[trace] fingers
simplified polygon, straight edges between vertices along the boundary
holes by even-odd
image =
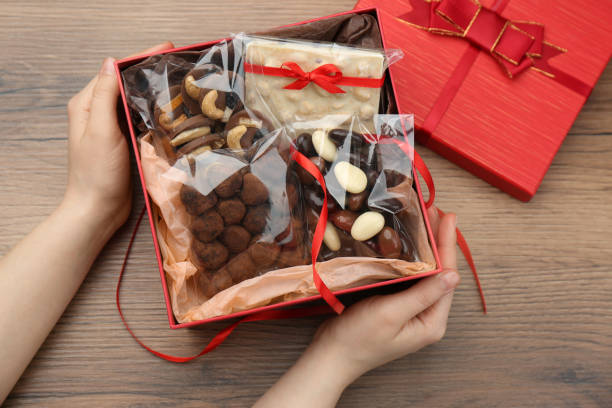
[[[459,276],[457,272],[456,257],[456,216],[453,214],[446,214],[440,221],[438,246],[443,270],[442,274],[453,274],[457,280],[457,285],[459,282]],[[443,335],[445,330],[450,309],[453,297],[453,290],[442,297],[429,308],[421,314],[420,318],[426,326],[441,329]],[[438,337],[440,330],[435,330],[434,337]],[[433,340],[440,340],[435,338]]]
[[[436,207],[432,205],[427,211],[430,224],[432,232],[436,241],[438,240],[438,233],[440,218],[440,216]]]
[[[456,271],[456,261],[455,244],[456,240],[455,227],[456,216],[452,213],[440,219],[439,224],[438,246],[443,270],[440,274],[423,279],[408,290],[399,293],[378,298],[376,307],[380,310],[381,318],[387,321],[392,319],[402,322],[407,322],[415,316],[429,308],[454,289],[459,282],[459,276]],[[444,308],[450,307],[451,298],[442,303],[440,309],[443,314]]]
[[[99,74],[92,78],[86,86],[79,92],[71,98],[68,104],[69,122],[70,134],[81,136],[85,131],[90,114],[91,103],[95,87],[98,81]],[[160,52],[174,47],[173,43],[169,41],[166,41],[132,55],[130,57],[138,55]]]
[[[438,229],[438,234],[437,245],[441,263],[444,270],[450,270],[457,271],[456,244],[456,214],[448,213],[440,221]]]
[[[80,137],[84,133],[89,116],[89,109],[94,86],[97,82],[98,76],[96,75],[82,90],[71,98],[68,104],[68,114],[70,135],[73,137]]]
[[[87,125],[87,131],[95,137],[97,135],[119,135],[120,133],[117,122],[117,117],[116,108],[119,91],[117,79],[114,67],[114,59],[106,58],[103,63],[100,71],[98,75],[98,79],[94,86],[92,91],[91,102],[89,110],[89,121]]]

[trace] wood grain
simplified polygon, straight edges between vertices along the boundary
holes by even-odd
[[[608,67],[568,136],[534,200],[524,205],[421,147],[420,151],[436,178],[439,206],[458,213],[459,222],[473,249],[490,307],[490,315],[482,316],[475,287],[464,261],[459,262],[463,279],[456,295],[444,341],[370,372],[347,389],[338,405],[342,407],[496,407],[612,407],[612,164],[612,68]],[[118,1],[37,1],[3,1],[0,7],[0,141],[0,254],[4,253],[53,210],[61,198],[66,178],[66,108],[68,98],[86,84],[106,55],[122,56],[170,38],[179,46],[219,38],[230,32],[254,30],[351,9],[353,1],[298,0],[281,4],[273,0],[208,2]],[[190,364],[178,365],[157,359],[139,347],[122,326],[114,305],[114,290],[123,255],[142,200],[136,190],[136,203],[130,220],[107,245],[81,289],[5,403],[6,406],[125,406],[136,407],[181,406],[249,406],[291,365],[304,349],[322,318],[246,324],[238,329],[217,351]],[[149,229],[145,225],[138,234],[123,291],[125,311],[136,333],[157,350],[184,355],[198,351],[224,324],[211,324],[195,330],[169,330]]]

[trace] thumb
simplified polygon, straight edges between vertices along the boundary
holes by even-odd
[[[114,59],[109,57],[105,59],[100,70],[97,82],[93,90],[90,111],[88,127],[88,133],[94,136],[100,135],[104,136],[110,133],[120,133],[117,122],[117,114],[116,109],[119,92],[117,78],[114,67]]]

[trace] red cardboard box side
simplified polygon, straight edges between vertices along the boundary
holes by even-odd
[[[177,323],[173,314],[161,255],[157,238],[153,212],[149,196],[146,192],[146,185],[140,159],[137,137],[133,127],[121,76],[121,71],[127,67],[142,61],[152,55],[162,54],[180,51],[193,50],[201,50],[219,42],[223,39],[167,50],[160,53],[152,53],[124,59],[116,62],[115,67],[118,76],[121,96],[126,114],[128,125],[145,200],[145,204],[151,228],[166,306],[169,324],[172,329],[191,327],[210,322],[241,317],[261,311],[288,307],[322,298],[317,295],[285,302],[274,304],[253,309],[188,323]],[[414,177],[420,206],[422,211],[429,239],[438,268],[432,271],[402,278],[357,287],[334,292],[335,295],[340,295],[388,285],[433,275],[441,271],[439,257],[423,198],[423,194],[417,177]],[[361,9],[343,12],[323,17],[287,25],[292,26],[351,13],[374,13],[380,19],[381,10],[369,7]],[[385,35],[381,25],[381,36],[386,47]],[[394,82],[391,75],[391,81],[395,95],[397,95]],[[413,172],[416,176],[416,170],[413,165]],[[387,18],[392,17],[387,14]]]
[[[585,96],[576,93],[534,70],[530,70],[510,80],[491,56],[481,51],[451,104],[432,135],[418,132],[416,140],[457,164],[519,199],[527,201],[535,194],[556,153],[586,100]],[[550,64],[593,86],[609,61],[612,39],[612,31],[607,30],[600,17],[608,14],[612,19],[612,11],[601,3],[510,0],[502,14],[512,19],[536,21],[545,25],[545,39],[569,49],[567,53],[551,58]],[[396,95],[400,112],[414,112],[416,128],[420,128],[469,44],[461,39],[438,35],[416,28],[397,18],[387,18],[381,13],[381,23],[386,33],[388,48],[402,48],[407,56],[389,69],[395,76]],[[406,13],[413,9],[408,1],[383,1],[361,0],[357,6],[366,6],[374,3],[397,16]],[[492,0],[482,1],[485,6],[491,6]],[[581,22],[577,26],[569,22]]]

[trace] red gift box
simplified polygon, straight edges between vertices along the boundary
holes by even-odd
[[[157,238],[157,234],[149,195],[145,193],[145,203],[153,237],[167,310],[170,327],[174,329],[194,326],[209,322],[223,320],[251,315],[244,320],[264,320],[269,318],[288,317],[269,312],[278,309],[283,309],[293,306],[321,299],[321,295],[313,296],[270,305],[226,315],[193,322],[179,324],[175,319],[173,314],[160,250]],[[142,61],[152,55],[184,51],[203,50],[223,40],[218,40],[167,50],[160,53],[148,54],[116,61],[116,71],[119,78],[120,90],[134,152],[139,172],[142,188],[146,193],[146,185],[142,169],[136,134],[132,122],[121,74],[123,70]],[[417,178],[415,176],[415,185],[428,234],[429,241],[436,261],[437,269],[431,271],[396,279],[333,292],[336,296],[385,286],[420,278],[441,272],[439,257],[428,219],[426,205],[423,200],[422,191]],[[349,11],[285,26],[294,26],[314,21],[352,13],[369,13],[375,16],[380,21],[379,11],[375,8],[367,8],[357,11]],[[221,342],[235,326],[231,326],[218,335],[204,351],[209,351]],[[187,361],[192,358],[177,358],[161,355],[161,357],[176,361]],[[383,43],[386,47],[385,34],[380,26]],[[295,317],[309,313],[301,311],[290,316]],[[416,174],[416,168],[413,163],[413,170]],[[428,185],[431,191],[433,186]],[[391,19],[390,14],[386,19]]]
[[[376,6],[392,14],[394,19],[381,12],[380,24],[385,28],[386,47],[403,49],[406,57],[391,67],[400,113],[414,113],[417,141],[488,182],[520,200],[527,201],[535,194],[556,153],[609,59],[612,49],[612,32],[606,24],[612,17],[612,9],[609,3],[597,1],[507,0],[457,0],[360,0],[356,7]]]

